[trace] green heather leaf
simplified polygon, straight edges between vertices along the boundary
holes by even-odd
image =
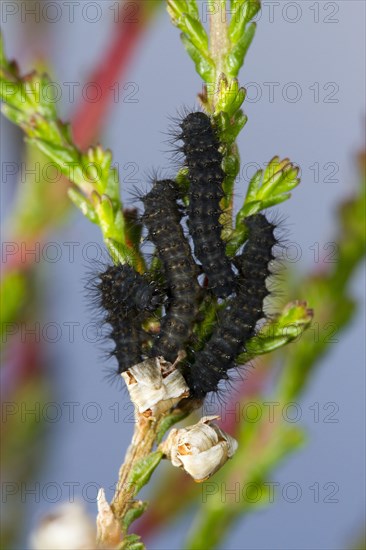
[[[167,9],[168,13],[171,18],[173,24],[177,26],[178,26],[178,22],[183,15],[188,11],[188,6],[186,0],[168,0],[167,5]]]
[[[99,193],[103,194],[106,190],[111,170],[112,155],[110,150],[104,150],[100,145],[94,148],[89,148],[86,154],[82,154],[82,162],[86,175],[87,173],[94,184]]]
[[[126,533],[131,524],[143,514],[147,508],[148,504],[147,502],[139,501],[135,501],[130,507],[125,516],[123,519],[123,528]]]
[[[245,56],[250,46],[255,34],[256,28],[256,24],[252,23],[248,28],[245,33],[241,38],[230,51],[225,60],[229,75],[233,77],[237,76],[240,70],[243,65]]]
[[[125,220],[122,209],[118,209],[115,215],[113,223],[114,223],[117,234],[120,235],[120,240],[121,242],[125,242],[124,234],[125,230]]]
[[[128,250],[126,246],[121,245],[121,243],[112,239],[106,238],[105,241],[108,251],[112,259],[114,264],[122,264],[129,263],[129,258],[128,253],[127,255]]]
[[[226,194],[230,194],[232,191],[233,184],[240,167],[239,160],[236,155],[229,154],[223,157],[222,167],[226,175],[226,177],[223,183],[223,188]]]
[[[1,76],[0,81],[0,99],[15,108],[22,110],[22,88],[21,83],[17,82],[10,81]]]
[[[176,183],[181,187],[182,191],[186,196],[188,192],[190,184],[189,182],[188,175],[188,168],[185,167],[180,169],[175,179]]]
[[[136,253],[123,242],[121,242],[121,239],[117,240],[110,238],[103,238],[112,259],[115,264],[123,264],[127,263],[132,266],[138,271],[138,263],[139,259]]]
[[[276,174],[280,173],[282,169],[286,167],[287,165],[291,164],[289,159],[287,158],[280,160],[279,156],[274,156],[268,163],[264,171],[263,180],[263,185],[267,184]]]
[[[80,157],[76,149],[60,146],[42,139],[32,139],[32,138],[27,141],[36,145],[47,157],[51,159],[57,164],[64,175],[78,185],[79,181],[85,178],[79,174],[83,171],[79,169]],[[69,169],[75,166],[75,171]]]
[[[239,86],[238,80],[234,78],[228,82],[225,78],[221,78],[219,84],[219,89],[218,98],[215,109],[215,113],[219,113],[222,111],[227,113],[231,118],[241,106],[244,100],[245,100],[246,92],[245,88]]]
[[[252,210],[251,214],[257,213],[258,211],[266,209],[277,205],[287,200],[291,197],[291,193],[284,193],[275,196],[271,198],[260,201],[260,206],[259,210],[254,204],[248,206],[249,209],[252,208]]]
[[[125,536],[122,543],[118,548],[120,550],[146,550],[145,546],[142,542],[139,535],[134,534],[130,534],[126,536]]]
[[[291,163],[287,163],[284,168],[277,170],[273,173],[267,178],[267,171],[265,171],[263,181],[261,187],[260,187],[256,198],[259,199],[269,198],[273,193],[277,186],[286,179],[288,169],[291,168]]]
[[[226,253],[228,257],[233,258],[240,247],[243,245],[247,238],[247,228],[243,223],[238,229],[234,229],[227,237]]]
[[[68,190],[68,195],[71,200],[92,223],[98,223],[98,217],[94,209],[84,196],[75,189],[71,187]]]
[[[298,176],[299,172],[299,167],[294,166],[291,162],[282,169],[282,173],[281,177],[277,180],[275,188],[277,194],[287,193],[295,188],[299,184],[299,180]]]
[[[242,129],[245,125],[248,119],[242,110],[238,110],[229,120],[227,116],[222,120],[224,121],[223,125],[225,128],[220,133],[221,139],[228,145],[226,146],[230,146],[235,142],[238,135]],[[239,172],[240,167],[239,165],[238,170]]]
[[[247,230],[245,226],[245,218],[249,216],[257,213],[265,209],[281,203],[290,198],[290,191],[296,187],[300,181],[298,176],[299,168],[295,166],[287,159],[280,161],[278,157],[273,157],[265,170],[258,170],[253,176],[249,184],[243,207],[239,211],[236,217],[235,228],[228,237],[226,251],[230,257],[234,256],[239,247],[245,242],[247,234]]]
[[[15,107],[10,104],[6,104],[4,103],[1,107],[2,112],[10,121],[19,126],[23,126],[27,119],[26,115],[16,107]]]
[[[256,196],[257,197],[263,177],[263,170],[258,170],[253,176],[250,181],[249,184],[247,192],[246,199],[249,202],[255,201]],[[236,218],[242,222],[243,216],[239,218]]]
[[[184,26],[182,25],[181,29],[187,34],[191,41],[196,47],[200,51],[206,55],[208,51],[208,37],[206,32],[200,21],[186,14],[184,18]]]
[[[119,177],[117,169],[115,167],[111,167],[109,171],[107,181],[104,192],[107,196],[108,195],[114,204],[115,208],[119,207],[121,205]]]
[[[152,474],[160,462],[163,455],[161,451],[155,451],[146,457],[142,459],[135,464],[133,469],[130,473],[128,481],[134,488],[134,496],[138,493],[142,487],[148,483]]]
[[[196,0],[186,0],[187,7],[189,15],[194,18],[198,20],[200,19],[199,15],[199,11],[198,7],[197,2]]]
[[[299,169],[286,159],[282,162],[278,162],[278,157],[274,157],[265,170],[260,170],[256,172],[250,181],[245,201],[243,207],[239,212],[236,219],[236,229],[239,229],[245,217],[246,217],[272,205],[282,202],[290,197],[290,191],[296,187],[300,181],[298,175]]]
[[[226,174],[232,177],[233,177],[237,174],[240,167],[239,159],[235,155],[229,154],[223,158],[222,166],[225,173]]]
[[[208,37],[206,32],[199,19],[189,14],[187,5],[185,6],[187,11],[186,13],[181,12],[176,3],[168,2],[168,12],[172,19],[173,24],[177,26],[189,39],[199,52],[206,56],[208,55]]]
[[[296,301],[287,304],[281,314],[275,319],[265,324],[261,329],[258,334],[249,341],[247,345],[247,351],[239,356],[237,359],[238,364],[244,364],[254,357],[268,353],[280,348],[301,337],[302,333],[310,326],[313,318],[313,311],[309,309],[306,302]]]
[[[253,19],[260,9],[260,0],[231,0],[231,7],[232,11],[236,11],[232,14],[231,21],[229,27],[229,36],[232,44],[235,44],[242,39],[244,35],[247,31],[246,26],[252,18]]]
[[[107,195],[102,195],[101,200],[97,206],[96,209],[99,219],[103,234],[108,237],[110,237],[109,230],[111,226],[113,226],[114,221],[114,217],[115,217],[112,203]]]
[[[204,81],[210,83],[214,81],[215,73],[215,68],[214,64],[208,56],[203,56],[201,52],[196,48],[188,37],[183,33],[181,35],[181,39],[187,52],[195,64],[196,69],[197,73],[201,76]]]
[[[118,259],[120,254],[126,259],[122,263],[126,261],[134,266],[134,262],[130,259],[138,254],[128,245],[126,241],[125,220],[122,211],[114,212],[112,204],[109,198],[104,195],[99,203],[94,204],[98,217],[98,224],[101,228],[104,240],[108,247],[113,244],[119,248]],[[135,261],[138,261],[139,258],[136,257]]]

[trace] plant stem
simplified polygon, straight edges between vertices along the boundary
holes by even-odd
[[[226,21],[226,0],[220,0],[218,4],[210,0],[209,2],[210,10],[209,18],[210,32],[210,52],[216,68],[214,88],[212,91],[212,103],[214,108],[218,98],[219,81],[222,74],[226,75],[225,58],[229,50],[230,46]],[[217,4],[220,7],[217,10]]]
[[[170,427],[184,418],[198,406],[196,402],[192,401],[187,403],[183,401],[181,407],[174,408],[172,402],[169,409],[164,408],[142,413],[136,413],[136,422],[132,439],[125,456],[124,462],[120,468],[116,490],[110,506],[106,503],[108,514],[107,521],[104,515],[103,505],[98,506],[99,510],[97,521],[97,539],[98,547],[105,548],[112,546],[121,542],[126,543],[130,524],[145,511],[146,504],[135,499],[141,488],[148,483],[152,474],[164,456],[164,452],[160,447],[153,452],[154,445],[160,443],[163,436]],[[186,394],[183,390],[182,396]]]
[[[131,482],[129,482],[130,475],[134,467],[138,461],[148,456],[151,452],[155,442],[158,423],[159,419],[151,417],[147,418],[139,414],[136,424],[132,440],[127,450],[124,462],[119,471],[119,478],[115,494],[111,504],[112,511],[117,519],[123,519],[129,507],[136,492],[136,486]]]

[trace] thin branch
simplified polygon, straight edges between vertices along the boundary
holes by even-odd
[[[111,507],[116,518],[123,518],[127,511],[136,492],[136,488],[134,484],[129,482],[130,477],[134,467],[141,459],[145,458],[151,453],[156,439],[157,431],[157,427],[160,419],[151,417],[147,418],[140,414],[136,423],[132,440],[127,450],[124,463],[122,465],[119,472],[119,478],[115,494],[111,503]]]
[[[225,65],[225,58],[228,53],[230,48],[230,44],[226,19],[226,0],[220,0],[219,3],[210,0],[210,12],[209,16],[210,34],[210,51],[211,57],[215,64],[215,86],[212,101],[214,106],[217,101],[219,85],[220,78],[222,74],[226,74]]]

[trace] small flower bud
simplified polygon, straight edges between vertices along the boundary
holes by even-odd
[[[171,461],[174,466],[182,468],[197,482],[202,482],[210,477],[224,465],[227,460],[233,456],[237,448],[237,441],[229,435],[223,431],[215,424],[210,421],[220,418],[216,416],[207,416],[200,419],[197,424],[186,428],[178,429],[172,429],[167,439],[162,445],[162,450]]]
[[[122,374],[128,388],[132,402],[136,405],[139,413],[149,417],[168,410],[178,403],[181,399],[189,395],[189,389],[181,373],[170,364],[164,361],[160,358],[154,358],[145,360],[145,361],[132,367]]]

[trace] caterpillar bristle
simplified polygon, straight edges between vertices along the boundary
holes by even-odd
[[[164,293],[154,280],[150,280],[149,277],[140,274],[127,264],[109,265],[102,271],[98,273],[90,284],[90,289],[94,296],[94,305],[103,313],[102,322],[111,328],[105,337],[113,342],[114,346],[108,353],[109,357],[115,357],[118,364],[118,373],[121,373],[142,360],[141,347],[148,336],[142,329],[142,323],[158,309],[162,306],[165,298]]]
[[[127,392],[126,387],[123,381],[123,379],[117,369],[103,369],[105,370],[104,379],[108,384],[108,385],[112,387],[116,387],[118,391],[122,391]]]

